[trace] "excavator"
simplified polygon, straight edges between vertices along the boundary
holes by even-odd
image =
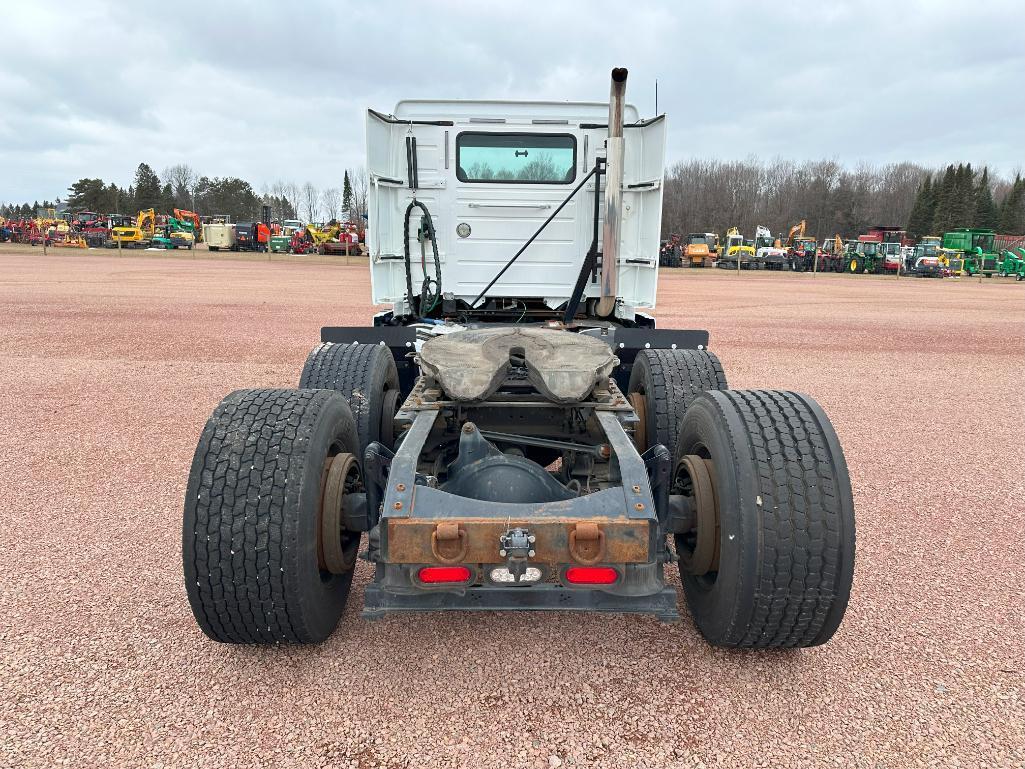
[[[782,269],[786,261],[786,253],[778,239],[774,239],[770,230],[762,225],[757,225],[754,243],[755,253],[755,264],[764,269],[778,270]]]
[[[737,227],[731,227],[726,233],[724,254],[717,260],[717,266],[725,268],[737,267],[738,259],[740,268],[750,268],[754,265],[755,249],[753,244],[745,244],[744,240]]]
[[[173,212],[174,218],[186,226],[182,231],[191,231],[194,237],[194,242],[199,243],[203,241],[202,223],[198,214],[191,211],[176,208]]]
[[[134,225],[118,226],[113,227],[111,231],[111,243],[116,247],[119,243],[122,247],[135,248],[144,248],[149,246],[154,237],[156,228],[155,222],[156,217],[154,208],[139,211]]]
[[[806,220],[802,220],[789,230],[787,239],[784,245],[788,252],[789,265],[792,270],[800,272],[814,270],[818,251],[816,239],[806,236]]]

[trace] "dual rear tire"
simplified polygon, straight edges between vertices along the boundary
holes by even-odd
[[[848,470],[836,433],[821,407],[807,395],[775,390],[729,390],[719,358],[704,350],[645,350],[637,355],[631,374],[628,396],[638,414],[639,451],[661,442],[674,456],[674,493],[688,495],[697,487],[705,489],[705,515],[695,515],[695,527],[673,537],[686,600],[698,630],[713,645],[752,648],[813,646],[826,642],[838,628],[849,600],[855,558],[855,518]]]
[[[317,346],[306,360],[299,389],[253,389],[233,392],[217,406],[200,436],[190,472],[184,507],[182,552],[187,595],[198,625],[211,640],[232,643],[315,643],[325,640],[338,624],[349,594],[362,530],[347,530],[342,510],[347,494],[360,491],[362,459],[367,445],[376,440],[391,443],[386,427],[397,408],[398,378],[389,348],[372,345],[324,345]]]

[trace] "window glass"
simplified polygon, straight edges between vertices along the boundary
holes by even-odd
[[[549,134],[461,133],[457,140],[457,178],[464,182],[547,183],[564,184],[575,180],[575,138],[569,135]]]

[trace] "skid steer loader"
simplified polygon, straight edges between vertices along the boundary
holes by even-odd
[[[850,482],[842,450],[828,418],[812,397],[784,390],[732,390],[703,330],[659,329],[642,308],[655,307],[666,123],[663,115],[643,120],[624,100],[627,70],[614,69],[609,102],[402,101],[391,114],[367,113],[367,163],[370,176],[368,243],[374,303],[390,305],[369,327],[324,327],[294,389],[247,389],[228,394],[203,428],[191,468],[184,507],[183,554],[186,590],[198,625],[212,640],[236,643],[320,642],[333,632],[347,603],[359,557],[374,571],[363,591],[363,618],[422,611],[540,610],[642,613],[675,621],[680,597],[666,570],[679,569],[684,597],[698,629],[711,644],[740,647],[810,646],[826,642],[838,628],[848,602],[854,564],[855,524]]]

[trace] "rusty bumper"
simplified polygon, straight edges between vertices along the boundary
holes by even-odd
[[[500,540],[503,533],[513,528],[526,529],[534,538],[532,562],[547,564],[644,563],[652,560],[652,527],[649,520],[605,517],[583,519],[566,517],[522,518],[481,518],[391,518],[386,520],[386,562],[407,564],[454,563],[497,564],[507,560],[501,551]]]

